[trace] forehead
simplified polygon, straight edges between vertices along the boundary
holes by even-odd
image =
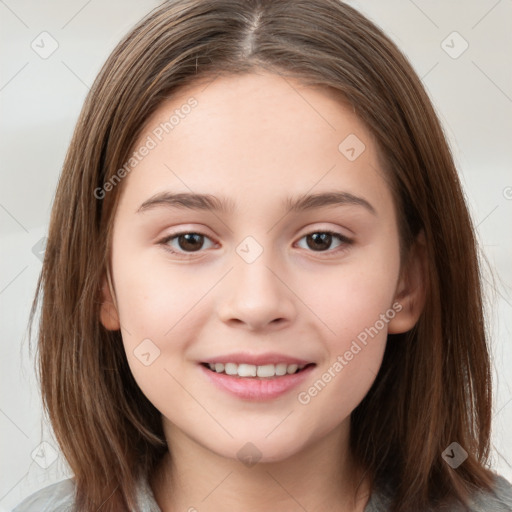
[[[304,194],[307,190],[345,187],[349,193],[363,184],[368,191],[382,195],[383,182],[373,138],[362,122],[336,92],[324,87],[311,87],[289,77],[262,72],[242,75],[220,76],[199,82],[178,91],[161,105],[149,119],[134,147],[135,151],[151,141],[151,150],[134,166],[127,179],[128,195],[140,199],[168,189],[180,192],[218,192],[233,199],[235,205],[257,195],[269,198]]]
[[[234,141],[243,137],[246,151],[250,135],[258,135],[253,138],[255,151],[269,139],[274,142],[275,150],[291,148],[300,153],[299,141],[309,140],[313,144],[324,139],[327,146],[332,142],[325,134],[330,133],[336,139],[347,130],[360,133],[361,138],[369,138],[366,128],[340,93],[329,87],[306,85],[296,79],[266,72],[257,72],[238,75],[223,75],[207,79],[176,91],[170,99],[163,102],[157,111],[146,123],[146,132],[174,117],[169,135],[202,138],[203,144],[214,143],[218,135],[223,138],[230,137]],[[192,101],[198,104],[192,108],[186,106]]]

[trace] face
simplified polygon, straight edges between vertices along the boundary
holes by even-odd
[[[410,296],[401,272],[397,218],[392,196],[379,165],[374,139],[358,118],[333,94],[264,72],[239,76],[219,77],[207,86],[203,84],[187,88],[161,106],[151,118],[133,150],[139,153],[126,177],[114,221],[111,264],[116,307],[111,306],[107,286],[101,319],[106,328],[120,329],[130,368],[141,390],[162,414],[167,436],[177,433],[226,458],[240,457],[240,449],[251,442],[262,461],[276,461],[297,453],[331,434],[347,428],[350,415],[368,391],[380,367],[388,333],[409,330],[418,317],[409,306]],[[194,198],[190,194],[208,195],[206,199]]]

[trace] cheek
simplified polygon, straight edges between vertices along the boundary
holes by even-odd
[[[399,270],[399,260],[397,252],[396,257],[386,258],[375,254],[356,258],[343,264],[324,271],[324,274],[316,274],[303,277],[300,295],[308,298],[306,302],[311,311],[320,319],[325,326],[326,337],[332,349],[341,350],[354,339],[377,324],[381,339],[386,339],[388,321],[395,315],[392,307]],[[385,317],[382,324],[382,314]]]
[[[333,354],[332,360],[319,371],[315,379],[303,388],[299,389],[296,397],[297,401],[298,414],[306,419],[310,430],[320,435],[324,435],[347,419],[367,394],[373,383],[380,367],[386,343],[385,339],[376,338],[366,345],[362,344],[356,340],[350,344],[350,349]]]
[[[180,364],[187,340],[187,331],[190,335],[194,306],[204,293],[201,286],[191,286],[180,272],[173,272],[172,277],[166,276],[162,263],[158,264],[149,257],[136,257],[132,251],[132,257],[128,258],[119,257],[123,252],[118,251],[118,258],[114,254],[113,263],[114,275],[123,343],[128,362],[133,375],[142,391],[152,400],[156,390],[167,390],[171,379],[169,372],[173,374],[175,366]]]
[[[150,250],[142,250],[138,247],[125,244],[124,248],[119,240],[117,247],[117,253],[113,253],[113,265],[120,320],[129,338],[132,331],[141,336],[163,340],[171,336],[175,326],[179,327],[207,290],[207,283],[203,284],[194,279],[194,274],[184,265],[166,264],[165,255],[154,248]],[[129,253],[129,257],[122,256]]]
[[[313,429],[326,432],[347,418],[365,397],[379,372],[387,341],[388,322],[396,315],[396,310],[393,306],[393,297],[397,268],[389,270],[386,274],[374,266],[360,272],[341,272],[338,280],[329,281],[328,287],[324,289],[324,294],[316,293],[316,308],[325,323],[329,327],[323,339],[327,357],[322,362],[315,379],[297,392],[297,401],[306,413]],[[325,411],[329,411],[328,420],[325,415]]]
[[[380,368],[387,340],[388,325],[399,310],[394,302],[394,297],[399,270],[399,254],[394,245],[389,244],[388,250],[377,251],[335,268],[328,276],[309,277],[305,283],[301,293],[308,297],[308,306],[322,322],[325,334],[323,338],[326,351],[326,357],[319,372],[319,377],[312,387],[300,390],[304,393],[298,396],[298,401],[303,405],[313,404],[311,411],[317,407],[322,408],[335,405],[338,416],[332,411],[337,420],[342,420],[347,411],[352,411],[366,395]]]

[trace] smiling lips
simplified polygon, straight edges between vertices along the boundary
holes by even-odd
[[[269,378],[277,376],[283,376],[289,374],[296,374],[308,365],[289,364],[285,363],[258,365],[260,366],[245,363],[239,364],[228,362],[230,363],[209,363],[208,366],[211,370],[217,373],[241,377],[256,377]]]
[[[246,353],[239,353],[221,356],[207,360],[201,364],[216,373],[229,376],[240,377],[265,378],[280,377],[293,374],[298,373],[306,367],[315,364],[305,360],[294,358],[281,354],[270,353],[258,355],[254,355]]]
[[[213,358],[206,359],[198,365],[209,381],[219,389],[239,399],[254,401],[265,401],[274,399],[285,394],[306,380],[317,364],[307,360],[276,353],[269,353],[257,355],[246,352],[226,354]]]
[[[299,366],[295,363],[290,364],[284,363],[261,365],[253,365],[245,363],[215,363],[214,367],[222,365],[230,371],[236,369],[236,374],[231,375],[211,369],[207,363],[198,365],[207,379],[219,389],[239,399],[261,402],[274,399],[291,391],[306,380],[316,366],[314,363],[307,364],[299,370]],[[282,375],[276,375],[278,369],[281,373],[285,367],[286,373]],[[268,376],[258,376],[258,371],[263,373]],[[241,376],[240,374],[250,373],[250,376]],[[288,373],[288,370],[295,370],[295,373]],[[269,375],[272,370],[273,376]]]

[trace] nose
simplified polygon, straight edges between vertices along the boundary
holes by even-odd
[[[236,262],[233,269],[226,277],[219,292],[221,299],[218,311],[221,321],[232,326],[239,326],[251,331],[278,330],[283,328],[293,322],[297,313],[296,309],[295,296],[288,285],[285,273],[270,262],[270,251],[265,251],[255,262],[247,263],[242,260]]]

